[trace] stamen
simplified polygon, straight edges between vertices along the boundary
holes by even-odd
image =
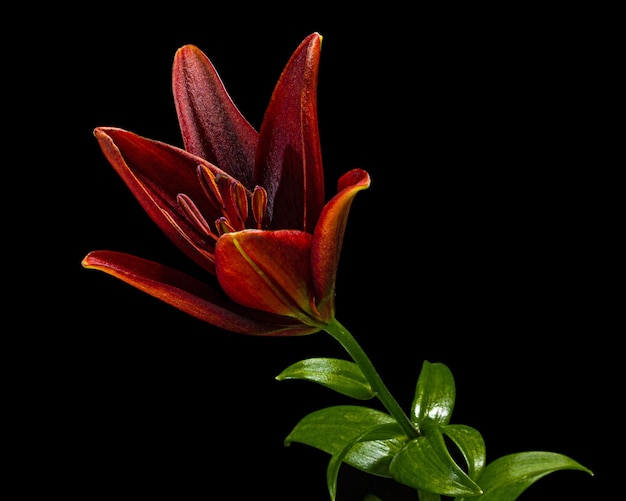
[[[215,262],[215,257],[213,253],[208,249],[214,249],[214,242],[212,246],[205,242],[199,242],[192,240],[191,236],[188,230],[181,228],[179,224],[167,212],[163,212],[163,214],[170,223],[178,232],[183,238],[209,261],[213,263]],[[213,234],[209,235],[213,240],[217,241],[217,236]]]
[[[224,203],[224,208],[223,212],[231,226],[237,231],[245,229],[245,220],[244,215],[247,219],[248,206],[247,208],[247,195],[245,189],[242,185],[235,180],[225,175],[218,175],[215,179],[219,192]]]
[[[254,219],[257,225],[257,229],[262,229],[263,219],[264,219],[267,207],[267,192],[264,188],[260,186],[256,186],[252,194],[252,208]]]
[[[218,232],[219,236],[221,236],[225,233],[234,232],[235,230],[231,224],[228,221],[226,217],[221,217],[215,221],[216,228]]]
[[[240,182],[236,182],[231,184],[231,190],[239,215],[240,220],[244,226],[248,216],[248,198],[247,191],[244,187]]]
[[[216,176],[206,165],[198,165],[197,172],[199,182],[204,192],[209,200],[217,211],[222,212],[224,208],[224,204],[216,182]]]
[[[180,193],[177,197],[177,202],[189,220],[196,228],[198,230],[205,235],[217,240],[216,236],[212,231],[208,223],[192,200],[187,195]]]

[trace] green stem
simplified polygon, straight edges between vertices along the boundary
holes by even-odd
[[[390,414],[394,417],[410,439],[415,438],[420,435],[407,416],[387,388],[370,360],[363,350],[349,331],[337,320],[335,319],[324,326],[324,330],[340,343],[352,358],[366,378],[377,397]]]

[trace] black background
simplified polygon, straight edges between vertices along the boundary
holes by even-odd
[[[150,221],[102,155],[91,130],[98,125],[116,126],[181,147],[171,90],[171,66],[175,49],[189,42],[199,46],[213,62],[240,111],[258,128],[275,82],[296,45],[315,30],[324,36],[318,88],[319,123],[329,197],[341,173],[359,166],[371,173],[372,186],[358,195],[352,207],[338,275],[337,316],[361,343],[400,404],[408,410],[422,361],[445,362],[457,380],[457,399],[452,421],[476,427],[486,440],[488,460],[524,450],[547,450],[568,455],[597,473],[556,472],[534,484],[519,500],[602,499],[598,492],[612,484],[607,455],[622,452],[614,447],[617,389],[616,336],[624,331],[612,322],[618,303],[612,291],[617,226],[612,224],[618,202],[614,176],[619,165],[608,152],[618,137],[611,125],[615,72],[612,13],[560,11],[451,11],[358,10],[344,14],[307,5],[295,12],[237,7],[228,12],[205,5],[200,9],[182,5],[130,15],[111,6],[88,13],[52,10],[45,34],[24,30],[35,48],[16,43],[9,51],[9,107],[18,111],[10,126],[18,135],[12,147],[23,182],[12,183],[10,213],[20,213],[17,253],[27,261],[10,301],[18,310],[20,350],[14,378],[20,445],[13,464],[28,477],[19,484],[24,493],[36,488],[69,499],[111,499],[116,498],[325,500],[326,454],[298,444],[285,448],[281,442],[301,417],[324,406],[354,402],[310,383],[274,379],[288,364],[312,356],[345,356],[333,340],[322,333],[301,338],[265,339],[237,335],[208,326],[102,273],[82,269],[80,261],[89,250],[109,249],[129,252],[198,273]],[[339,472],[338,501],[358,501],[371,491],[387,501],[416,500],[416,493],[389,480],[371,477],[346,466]]]

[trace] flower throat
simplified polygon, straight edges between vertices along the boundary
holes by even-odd
[[[262,186],[256,186],[252,192],[245,188],[242,183],[227,175],[220,173],[216,175],[207,167],[200,164],[197,169],[198,179],[205,194],[217,212],[223,215],[215,220],[215,229],[212,228],[191,198],[183,193],[178,194],[177,199],[179,206],[184,212],[191,224],[203,234],[217,241],[219,237],[225,233],[250,229],[262,229],[267,207],[267,192]]]

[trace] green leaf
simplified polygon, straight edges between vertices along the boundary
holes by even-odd
[[[485,467],[486,461],[486,448],[484,440],[481,434],[475,429],[465,425],[446,425],[441,427],[442,433],[450,438],[458,448],[462,454],[468,466],[468,475],[471,479],[475,480],[480,477]]]
[[[347,396],[361,400],[365,400],[373,398],[375,394],[359,367],[353,362],[345,360],[329,358],[313,358],[304,360],[291,365],[277,376],[276,380],[298,379],[316,382]]]
[[[343,449],[336,454],[332,455],[327,470],[327,484],[331,499],[331,501],[335,501],[336,495],[336,487],[339,469],[346,455],[357,443],[361,442],[377,440],[385,440],[393,437],[397,434],[398,428],[396,422],[382,424],[368,430],[356,438],[350,443],[346,444]]]
[[[389,470],[395,480],[403,484],[416,489],[449,496],[477,496],[483,493],[481,489],[456,463],[448,452],[444,438],[437,424],[432,422],[427,423],[425,434],[407,443],[391,462]]]
[[[290,445],[293,441],[314,447],[333,455],[339,454],[348,444],[352,444],[361,436],[369,430],[383,424],[393,424],[396,429],[396,435],[383,440],[375,440],[355,443],[345,456],[344,462],[365,472],[379,476],[390,477],[389,470],[389,464],[394,456],[398,453],[407,439],[402,429],[390,415],[374,409],[359,406],[343,405],[322,409],[309,414],[299,422],[285,439],[285,445]]]
[[[478,482],[484,492],[479,501],[513,501],[531,485],[548,474],[561,470],[578,470],[593,475],[592,471],[567,456],[558,453],[539,451],[531,451],[502,456],[491,463],[486,467]],[[456,501],[461,501],[465,498],[461,498]]]
[[[420,429],[424,420],[429,419],[439,424],[447,424],[450,420],[454,405],[456,396],[456,391],[454,379],[451,372],[448,367],[440,363],[431,363],[424,360],[422,367],[417,383],[415,396],[412,405],[412,414],[411,418],[414,424]]]

